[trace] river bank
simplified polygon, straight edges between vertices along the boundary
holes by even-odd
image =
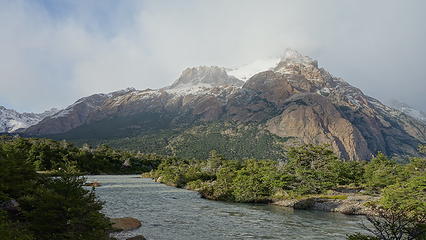
[[[303,197],[299,199],[292,199],[274,200],[271,204],[284,207],[291,207],[295,209],[314,210],[324,211],[329,212],[336,212],[348,215],[371,215],[375,214],[373,209],[367,205],[370,202],[378,201],[379,197],[366,195],[358,194],[351,193],[346,195],[339,195],[338,194],[339,198],[335,198],[336,195],[331,195],[311,196]]]
[[[136,175],[131,176],[109,175],[87,176],[88,181],[98,180],[102,185],[96,189],[96,195],[105,203],[103,212],[109,217],[133,217],[139,219],[142,223],[141,227],[132,231],[117,233],[113,236],[118,239],[126,239],[140,234],[151,240],[185,239],[187,240],[204,239],[208,240],[221,239],[227,240],[252,239],[344,239],[347,234],[363,231],[359,224],[365,219],[361,216],[352,216],[336,213],[311,210],[300,210],[265,204],[254,204],[234,203],[208,200],[203,198],[196,192],[164,185],[147,178],[141,178]]]
[[[379,200],[379,197],[360,193],[360,191],[342,192],[334,191],[329,194],[324,194],[300,196],[294,198],[278,199],[267,200],[259,203],[269,204],[282,207],[286,207],[301,210],[316,210],[320,211],[341,213],[347,215],[375,215],[374,210],[369,205],[369,203]],[[202,192],[201,189],[193,188],[189,185],[186,185],[184,189],[198,192],[204,198],[216,201],[218,200]],[[151,178],[156,182],[162,183],[168,185],[166,183],[161,181],[161,177],[157,178]],[[171,187],[177,187],[175,184],[168,184]]]

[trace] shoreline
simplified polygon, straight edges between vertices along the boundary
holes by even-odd
[[[369,202],[375,201],[379,199],[379,197],[368,195],[355,194],[351,193],[352,194],[344,194],[348,197],[346,199],[342,199],[332,198],[336,195],[309,196],[298,199],[294,199],[274,200],[269,204],[279,206],[286,207],[290,207],[294,209],[311,210],[316,210],[328,212],[336,212],[341,213],[347,215],[374,215],[375,213],[371,207],[367,206]]]
[[[247,202],[248,204],[252,203],[259,204],[267,204],[301,210],[314,210],[328,212],[335,212],[347,215],[374,215],[375,213],[373,209],[366,203],[378,200],[378,196],[367,195],[356,193],[352,193],[334,192],[334,194],[311,195],[307,196],[302,196],[301,198],[285,199],[273,199],[269,201],[259,202]],[[187,186],[183,188],[189,190],[199,193],[201,198],[216,201],[224,201],[211,198],[203,194],[196,189],[192,189]],[[177,186],[161,182],[161,176],[159,179],[151,178],[153,181],[177,188]],[[148,178],[150,177],[145,177],[141,176],[141,178]]]

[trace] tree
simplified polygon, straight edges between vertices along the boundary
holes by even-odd
[[[0,210],[0,235],[2,240],[34,240],[34,238],[30,232],[25,229],[22,225],[22,224],[15,223],[9,220],[6,212]]]
[[[390,185],[394,184],[399,181],[401,177],[401,173],[403,173],[403,168],[394,161],[390,159],[382,153],[378,153],[375,157],[371,159],[370,163],[366,166],[365,170],[364,179],[365,179],[367,188],[372,191],[379,192],[383,188]]]
[[[96,199],[94,191],[87,190],[82,187],[86,179],[76,176],[65,174],[58,178],[44,178],[41,180],[43,184],[37,189],[33,195],[22,198],[21,202],[24,220],[30,222],[28,229],[33,232],[36,239],[52,239],[61,240],[70,239],[83,240],[108,239],[108,230],[110,226],[109,220],[100,212],[103,203]]]
[[[385,240],[405,240],[426,239],[425,232],[426,234],[426,226],[418,223],[412,218],[407,216],[407,212],[400,210],[378,209],[377,211],[379,215],[375,216],[371,215],[366,217],[371,226],[363,224],[363,228],[372,234],[376,239]]]
[[[251,159],[244,161],[243,167],[235,172],[235,176],[232,183],[234,199],[239,202],[262,202],[271,200],[271,195],[276,191],[283,188],[287,184],[285,177],[287,176],[277,172],[277,162],[268,160],[259,160]]]
[[[37,178],[36,172],[34,170],[34,166],[29,162],[25,158],[25,154],[14,146],[6,145],[2,145],[0,148],[0,200],[7,198],[12,198],[16,199],[28,192],[32,190],[36,184],[35,182]]]
[[[339,161],[335,153],[330,149],[328,145],[315,145],[309,144],[307,145],[303,145],[299,147],[291,147],[287,155],[288,162],[284,168],[286,173],[290,174],[294,178],[291,184],[291,188],[295,191],[301,194],[311,194],[320,193],[337,185],[337,175],[336,170],[333,166]]]
[[[370,226],[363,225],[364,228],[376,237],[376,239],[387,240],[397,240],[426,239],[426,176],[425,172],[421,172],[418,176],[414,176],[407,181],[401,182],[385,187],[382,191],[382,195],[379,201],[374,206],[378,216],[367,216]],[[363,239],[353,236],[347,239],[354,239]]]
[[[53,239],[57,240],[74,239],[80,240],[108,239],[109,221],[100,211],[102,207],[102,203],[96,199],[94,192],[86,190],[82,187],[85,180],[77,176],[64,173],[58,177],[52,178],[37,174],[34,169],[34,165],[26,158],[28,149],[24,151],[19,148],[25,143],[19,140],[17,145],[13,144],[0,144],[0,207],[5,203],[12,200],[18,204],[19,208],[8,209],[6,213],[0,208],[0,239],[28,240],[32,239],[36,240]],[[69,166],[65,169],[72,172],[76,170],[73,162],[69,162]]]

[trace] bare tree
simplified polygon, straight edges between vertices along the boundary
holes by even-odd
[[[368,224],[363,223],[362,226],[364,229],[372,234],[377,238],[381,240],[415,240],[426,239],[426,219],[419,219],[419,216],[414,216],[410,217],[406,211],[400,210],[391,210],[393,211],[379,209],[376,216],[371,215],[367,216]]]

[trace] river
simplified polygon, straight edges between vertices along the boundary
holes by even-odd
[[[338,213],[334,213],[306,210],[296,210],[269,205],[257,204],[241,204],[207,200],[200,198],[198,193],[183,189],[179,189],[154,182],[150,179],[140,178],[136,175],[99,175],[97,176],[88,176],[88,181],[97,181],[101,183],[101,187],[96,188],[96,194],[105,203],[103,212],[110,217],[133,217],[142,221],[142,227],[133,231],[120,233],[115,236],[119,239],[123,239],[140,234],[144,235],[148,240],[180,240],[269,239],[345,239],[346,234],[361,231],[360,224],[363,220],[363,216],[349,216]]]

